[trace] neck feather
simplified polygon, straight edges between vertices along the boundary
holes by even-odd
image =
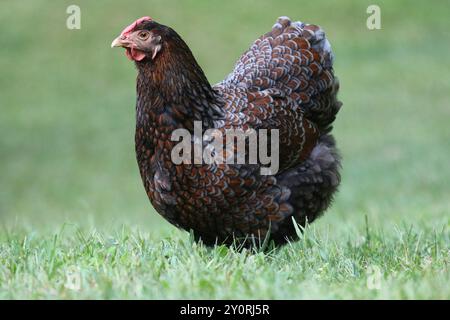
[[[193,121],[203,121],[206,126],[204,129],[213,125],[213,120],[222,119],[221,100],[219,96],[212,88],[202,70],[196,61],[188,47],[181,38],[176,37],[165,43],[162,50],[154,60],[147,59],[137,63],[139,73],[137,80],[137,102],[138,124],[149,120],[144,114],[161,115],[176,128],[184,127],[191,130]],[[139,118],[140,113],[143,117]]]

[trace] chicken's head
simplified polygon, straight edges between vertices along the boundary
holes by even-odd
[[[113,40],[111,47],[122,47],[126,49],[126,54],[129,59],[138,62],[148,58],[154,59],[162,47],[162,40],[161,36],[154,32],[155,26],[159,25],[149,17],[142,17],[125,28],[117,38]]]

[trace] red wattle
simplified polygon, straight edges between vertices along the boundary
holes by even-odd
[[[142,51],[137,49],[131,48],[126,48],[126,52],[125,50],[126,55],[129,60],[139,61],[143,60],[146,56],[146,54]]]

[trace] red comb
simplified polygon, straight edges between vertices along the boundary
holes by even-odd
[[[135,29],[137,25],[144,21],[151,21],[152,19],[150,17],[146,16],[138,19],[134,22],[128,26],[122,31],[121,36],[125,35],[131,32]]]

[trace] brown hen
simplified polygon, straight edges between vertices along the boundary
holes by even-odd
[[[341,105],[336,96],[339,85],[332,68],[333,58],[330,45],[321,28],[315,25],[293,22],[288,17],[280,17],[270,31],[256,40],[238,61],[232,73],[221,83],[211,86],[186,44],[174,30],[156,22],[147,16],[136,21],[125,29],[112,45],[126,48],[126,55],[138,66],[135,140],[137,160],[145,190],[156,211],[174,225],[193,232],[196,238],[208,244],[237,242],[246,245],[259,244],[268,239],[280,244],[297,238],[294,222],[303,225],[316,219],[329,205],[340,182],[340,161],[334,139],[330,134],[331,126]],[[174,163],[171,153],[179,141],[172,141],[174,129],[184,129],[193,134],[196,123],[201,123],[202,134],[209,129],[217,129],[226,136],[227,129],[279,130],[279,170],[271,175],[262,175],[260,158],[256,163]],[[190,143],[206,146],[208,138],[199,140],[194,138]]]

